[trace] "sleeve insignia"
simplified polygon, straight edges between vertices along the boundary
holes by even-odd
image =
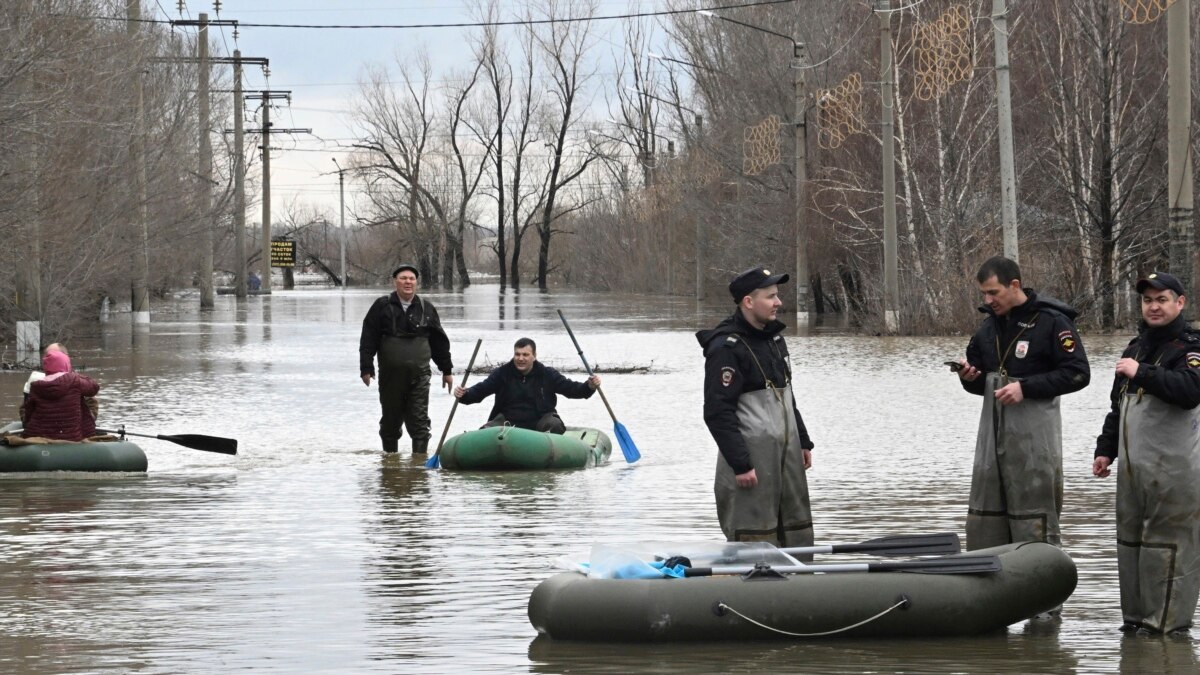
[[[1065,352],[1072,353],[1076,347],[1077,341],[1072,332],[1072,331],[1061,331],[1058,336],[1058,339],[1062,348]]]
[[[1200,368],[1200,353],[1194,352],[1189,352],[1186,356],[1186,362],[1189,368]]]
[[[721,382],[723,386],[728,387],[732,382],[735,376],[735,368],[727,366],[721,369]],[[1196,355],[1198,359],[1200,359],[1200,355]],[[1199,360],[1197,364],[1200,364]]]

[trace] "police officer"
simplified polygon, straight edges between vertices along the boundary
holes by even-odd
[[[1083,389],[1090,380],[1090,367],[1073,320],[1077,312],[1065,304],[1022,287],[1020,268],[1016,262],[1000,256],[986,260],[976,275],[985,303],[979,310],[987,316],[970,341],[958,372],[964,390],[984,397],[976,447],[966,529],[968,551],[1020,541],[1044,541],[1061,546],[1059,520],[1061,514],[1063,483],[1059,396]]]
[[[1143,319],[1138,332],[1117,362],[1109,412],[1096,445],[1093,474],[1101,478],[1111,475],[1110,464],[1120,457],[1116,505],[1118,566],[1124,632],[1143,630],[1160,634],[1190,628],[1200,589],[1200,446],[1200,334],[1189,329],[1182,313],[1186,302],[1182,283],[1173,275],[1157,272],[1137,281]]]
[[[379,398],[382,411],[379,432],[385,452],[396,453],[403,426],[408,428],[414,454],[426,454],[430,435],[428,404],[430,377],[429,360],[433,360],[442,374],[442,383],[448,391],[453,386],[452,365],[449,343],[434,305],[416,295],[419,272],[412,264],[402,264],[393,271],[394,292],[375,301],[364,318],[359,347],[361,380],[368,386],[376,373],[372,360],[379,354]]]
[[[695,334],[705,353],[704,419],[719,449],[714,490],[720,526],[728,541],[768,541],[780,546],[812,545],[813,531],[806,476],[813,446],[791,390],[791,369],[783,331],[786,326],[775,318],[781,303],[777,285],[788,282],[789,276],[757,267],[739,274],[728,286],[737,307],[731,316],[712,329]]]

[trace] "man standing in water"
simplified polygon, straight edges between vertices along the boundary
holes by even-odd
[[[1186,302],[1182,283],[1170,273],[1153,273],[1137,282],[1143,317],[1138,336],[1128,345],[1118,362],[1111,396],[1112,406],[1097,441],[1092,473],[1099,478],[1110,476],[1110,465],[1120,456],[1116,506],[1118,566],[1123,624],[1120,630],[1162,633],[1187,630],[1191,626],[1200,588],[1200,432],[1200,335],[1189,329],[1182,313]]]
[[[1060,396],[1083,389],[1090,380],[1090,368],[1074,322],[1076,311],[1063,303],[1022,287],[1020,269],[1017,262],[998,256],[985,261],[976,275],[985,303],[979,310],[987,316],[969,343],[958,372],[964,390],[984,397],[977,439],[966,527],[967,549],[973,550],[1021,541],[1044,541],[1061,547],[1059,523],[1063,489]]]
[[[376,300],[364,318],[359,347],[361,380],[368,386],[376,374],[373,362],[377,353],[379,360],[379,398],[382,411],[379,430],[384,452],[396,453],[403,426],[407,428],[412,441],[412,454],[426,454],[430,435],[430,420],[428,414],[428,399],[431,374],[428,362],[432,359],[442,374],[442,383],[448,391],[453,386],[452,365],[449,343],[434,305],[416,295],[418,271],[413,265],[402,264],[392,273],[395,291]]]
[[[813,446],[791,390],[791,371],[787,348],[782,332],[786,326],[775,318],[781,305],[777,285],[788,282],[789,274],[773,275],[763,268],[752,268],[737,276],[728,287],[737,307],[732,315],[713,328],[695,334],[705,353],[704,419],[719,449],[714,490],[719,521],[727,541],[768,541],[780,546],[801,546],[813,544],[813,530],[806,476]]]

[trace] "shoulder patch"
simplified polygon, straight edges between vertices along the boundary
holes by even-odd
[[[1077,343],[1072,331],[1067,330],[1059,333],[1058,336],[1058,340],[1061,346],[1064,351],[1070,353],[1075,350]]]
[[[727,366],[721,369],[720,377],[722,385],[726,387],[730,386],[736,375],[736,371],[733,367]]]
[[[1189,352],[1186,356],[1186,362],[1189,368],[1194,368],[1192,369],[1200,368],[1200,353],[1196,352]]]
[[[732,343],[736,344],[738,342],[738,338],[736,336],[730,335],[731,336],[727,336],[725,341],[727,344]]]

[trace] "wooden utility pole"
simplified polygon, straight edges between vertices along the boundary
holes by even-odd
[[[1016,193],[1011,104],[1010,71],[1007,38],[1008,37],[1006,0],[992,0],[992,22],[994,31],[995,65],[997,85],[996,95],[997,103],[1001,198],[1001,213],[1004,256],[1012,260],[1019,261],[1018,229],[1016,210]]]
[[[146,129],[144,105],[144,68],[141,61],[143,50],[137,39],[140,33],[141,11],[140,0],[126,0],[127,30],[132,50],[136,50],[137,66],[135,70],[133,128],[131,143],[131,153],[133,193],[137,203],[129,231],[130,253],[132,257],[131,294],[131,316],[133,325],[146,325],[150,323],[148,251],[148,203],[145,143]]]
[[[1193,161],[1189,139],[1191,124],[1191,87],[1190,22],[1191,2],[1178,1],[1166,10],[1168,59],[1168,197],[1169,201],[1168,222],[1170,241],[1170,272],[1180,279],[1186,295],[1191,296],[1194,269],[1193,198]],[[1197,315],[1190,302],[1186,313],[1189,319]]]
[[[883,188],[884,264],[884,315],[885,329],[889,332],[897,331],[899,324],[898,318],[899,299],[895,177],[894,138],[893,58],[891,36],[891,0],[877,0],[876,9],[880,19],[880,38],[881,52],[880,71],[882,122],[881,127]]]
[[[795,251],[796,325],[807,325],[809,314],[809,294],[808,235],[805,211],[806,207],[807,181],[807,104],[806,77],[808,66],[808,58],[806,44],[795,41],[793,51],[795,126],[794,131],[795,153]]]
[[[270,137],[271,133],[311,133],[311,129],[273,129],[270,119],[270,111],[271,101],[282,99],[290,100],[291,91],[261,90],[257,92],[244,95],[246,100],[260,100],[262,112],[262,128],[247,130],[251,133],[261,134],[262,140],[262,179],[263,195],[262,199],[261,258],[262,281],[261,292],[268,295],[271,290],[271,236]]]

